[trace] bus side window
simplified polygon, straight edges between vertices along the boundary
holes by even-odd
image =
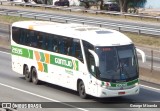
[[[26,38],[22,37],[22,33],[23,29],[20,29],[19,35],[20,37],[20,44],[24,45],[24,39]]]
[[[29,45],[27,41],[27,30],[26,29],[22,29],[21,27],[20,32],[20,44],[25,45]]]
[[[94,70],[93,72],[92,66],[95,68],[95,61],[93,56],[89,51],[88,53],[88,58],[87,62],[88,64],[88,68],[89,72],[95,76],[96,76],[96,73],[94,68]]]
[[[68,55],[68,52],[70,45],[68,42],[69,42],[70,38],[64,37],[63,36],[60,40],[60,53],[66,55]]]
[[[71,45],[73,41],[73,39],[69,38],[66,40],[66,55],[72,56],[71,55]]]
[[[46,50],[53,51],[53,37],[52,39],[51,34],[48,39],[48,49]]]
[[[29,46],[30,46],[31,40],[31,36],[29,34],[28,30],[24,30],[24,34],[26,39],[25,40],[26,45]]]
[[[59,46],[58,44],[60,51],[61,54],[65,54],[65,48],[64,50],[65,45],[64,38],[62,37],[60,37],[59,42]]]
[[[42,49],[45,50],[47,49],[48,45],[48,38],[47,34],[44,34],[43,32],[42,37]]]
[[[53,40],[52,44],[53,42],[53,52],[59,53],[59,40],[57,36],[55,35],[54,34]]]
[[[82,63],[83,61],[82,52],[80,44],[80,41],[77,39],[73,39],[72,48],[71,46],[72,53],[71,51],[72,54],[71,55],[75,57],[81,61]]]
[[[20,43],[20,28],[12,27],[12,37],[14,41],[14,42],[19,43]]]
[[[45,50],[48,50],[49,40],[49,34],[46,34],[45,41]]]
[[[42,36],[40,32],[37,32],[36,37],[37,35],[37,47],[40,49],[42,49]]]
[[[29,34],[28,35],[28,30],[25,29],[21,29],[20,38],[21,38],[20,42],[21,40],[21,44],[28,46],[30,46],[31,38]]]
[[[96,76],[96,72],[93,72],[92,67],[93,66],[95,66],[95,63],[93,55],[88,51],[88,49],[93,50],[94,48],[94,46],[89,43],[85,41],[83,41],[84,50],[87,64],[88,70],[92,75]]]
[[[30,46],[33,47],[37,47],[37,34],[36,36],[35,31],[30,31],[30,41],[31,39],[30,43],[31,42]]]

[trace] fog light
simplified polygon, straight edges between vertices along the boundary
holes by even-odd
[[[106,95],[106,92],[101,92],[105,95]]]
[[[136,83],[135,82],[135,86],[138,86],[140,84]]]

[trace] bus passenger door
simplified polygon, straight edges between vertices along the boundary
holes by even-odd
[[[91,94],[95,95],[98,93],[96,92],[98,87],[97,86],[96,72],[95,60],[94,59],[93,55],[89,52],[88,51],[88,55],[87,64],[90,78],[89,76],[89,86],[88,84]]]

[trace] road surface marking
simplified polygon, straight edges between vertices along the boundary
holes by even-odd
[[[6,54],[10,55],[11,53],[6,52],[2,51],[0,51],[0,53]]]
[[[160,89],[148,86],[140,84],[140,86],[144,87],[155,90],[160,91]]]
[[[2,86],[7,87],[12,89],[15,90],[28,94],[42,98],[53,102],[57,102],[64,105],[74,108],[84,111],[90,111],[82,108],[79,108],[75,106],[65,103],[62,102],[57,100],[53,99],[43,96],[37,94],[27,91],[21,89],[11,86],[1,83],[0,84]]]

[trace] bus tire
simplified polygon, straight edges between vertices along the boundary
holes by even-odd
[[[29,82],[31,82],[32,79],[31,74],[29,71],[29,69],[27,65],[25,66],[24,67],[24,72],[25,80]]]
[[[80,81],[78,84],[78,88],[79,96],[84,99],[88,98],[87,97],[86,91],[85,90],[85,86],[83,82],[84,81]]]
[[[36,68],[32,68],[31,72],[32,78],[32,82],[36,85],[40,84],[39,83],[38,76],[37,77],[37,72]]]

